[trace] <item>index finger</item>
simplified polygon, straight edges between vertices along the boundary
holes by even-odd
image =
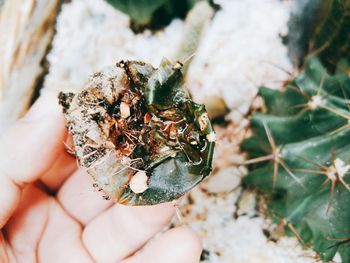
[[[0,229],[5,224],[10,216],[18,205],[21,189],[24,184],[32,182],[36,180],[46,171],[47,171],[59,154],[64,149],[63,142],[65,133],[64,120],[55,95],[47,92],[45,95],[41,96],[28,112],[25,117],[18,121],[3,134],[0,139]]]

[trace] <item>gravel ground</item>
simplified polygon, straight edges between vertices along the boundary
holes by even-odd
[[[277,241],[266,237],[267,229],[271,232],[278,232],[274,226],[256,212],[257,202],[255,193],[242,190],[240,186],[241,179],[247,172],[245,167],[239,165],[246,158],[239,150],[239,143],[248,133],[248,122],[245,116],[256,94],[257,87],[261,85],[277,86],[288,76],[281,68],[291,72],[292,67],[287,57],[286,47],[282,45],[280,36],[286,33],[286,25],[291,7],[290,1],[270,0],[217,0],[222,8],[215,16],[212,22],[206,29],[201,44],[189,70],[187,81],[188,86],[196,101],[203,102],[208,96],[218,95],[224,98],[231,111],[227,118],[230,124],[226,127],[217,127],[218,139],[214,160],[213,175],[191,192],[186,204],[182,206],[183,222],[193,227],[204,239],[203,262],[214,263],[252,263],[267,262],[290,263],[315,262],[313,251],[302,249],[296,238],[279,237]],[[74,0],[70,3],[65,4],[58,19],[57,32],[49,57],[50,72],[45,81],[45,90],[59,91],[78,90],[90,74],[123,59],[137,59],[157,65],[163,56],[172,57],[181,39],[181,34],[184,26],[182,21],[174,20],[165,30],[153,34],[147,31],[136,36],[128,27],[128,18],[108,5],[103,0]]]

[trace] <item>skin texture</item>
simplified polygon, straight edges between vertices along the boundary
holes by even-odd
[[[64,119],[57,103],[56,94],[47,93],[41,96],[26,115],[0,137],[0,262],[104,262],[125,262],[132,263],[141,262],[198,263],[202,248],[201,241],[193,231],[184,226],[169,230],[150,241],[157,234],[169,223],[174,214],[174,207],[169,203],[148,207],[127,207],[104,200],[99,193],[93,190],[90,179],[83,170],[77,169],[75,158],[67,153],[63,142],[69,142],[64,126]]]

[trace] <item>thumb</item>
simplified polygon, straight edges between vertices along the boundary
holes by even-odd
[[[29,183],[38,179],[52,164],[58,155],[63,149],[63,142],[65,133],[64,124],[64,120],[59,108],[57,98],[54,94],[48,93],[41,96],[24,117],[18,121],[3,134],[0,139],[0,228],[2,228],[17,206],[20,199],[21,189],[25,183]]]

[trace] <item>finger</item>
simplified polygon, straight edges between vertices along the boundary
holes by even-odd
[[[11,247],[13,252],[16,256],[16,262],[36,262],[37,258],[36,251],[40,238],[44,230],[48,217],[50,197],[32,185],[28,185],[23,189],[19,206],[5,227],[4,232]]]
[[[169,203],[146,207],[132,207],[117,205],[110,208],[88,224],[83,231],[83,243],[96,262],[117,262],[133,253],[158,232],[166,225],[167,225],[173,216],[174,212],[174,207]]]
[[[1,137],[0,142],[1,149],[0,156],[0,167],[2,172],[9,176],[15,182],[19,184],[32,181],[36,179],[51,166],[58,154],[64,150],[62,143],[65,135],[64,120],[56,98],[53,94],[49,93],[44,97],[40,97],[25,116],[25,117],[18,121]]]
[[[0,262],[8,262],[8,258],[7,251],[6,247],[7,245],[3,236],[2,232],[0,232]]]
[[[82,224],[85,225],[102,212],[112,205],[114,203],[112,201],[108,201],[103,198],[100,192],[97,192],[92,186],[92,180],[88,174],[83,170],[79,169],[66,181],[60,189],[57,195],[58,200],[62,206],[71,216]]]
[[[42,262],[59,263],[63,262],[67,263],[72,262],[72,263],[79,262],[83,263],[88,262],[93,262],[90,256],[82,244],[81,237],[82,229],[81,225],[74,220],[61,208],[57,202],[51,199],[48,220],[45,230],[41,237],[37,252],[38,262]]]
[[[83,246],[80,238],[81,234],[81,226],[66,214],[63,209],[59,206],[55,200],[32,185],[28,185],[23,189],[21,199],[20,205],[9,221],[4,230],[17,262],[91,262],[90,257]]]
[[[33,106],[23,119],[19,121],[8,130],[4,134],[0,139],[0,229],[6,223],[9,217],[17,206],[20,195],[20,188],[25,183],[34,181],[50,167],[57,156],[63,150],[62,141],[65,133],[63,117],[58,107],[56,98],[50,93],[39,99]]]
[[[51,192],[55,192],[60,188],[70,175],[72,175],[77,168],[77,165],[76,158],[66,152],[62,152],[49,170],[42,176],[41,176],[40,180]]]
[[[14,259],[13,255],[10,250],[8,244],[5,240],[4,236],[3,235],[1,231],[0,233],[0,262],[15,262],[15,257]]]
[[[200,238],[192,230],[187,227],[179,227],[170,230],[163,234],[158,238],[152,241],[141,251],[135,255],[121,262],[124,263],[137,263],[141,262],[146,263],[161,263],[165,262],[170,263],[199,263],[200,257],[202,250],[202,242]]]
[[[0,208],[1,206],[0,213],[0,229],[4,226],[14,211],[18,204],[20,199],[20,189],[13,181],[9,179],[9,177],[2,175],[0,171]]]
[[[56,192],[62,185],[69,176],[72,175],[75,170],[77,170],[78,166],[77,160],[75,156],[74,156],[69,152],[74,152],[73,140],[70,134],[66,132],[66,137],[63,143],[65,150],[60,153],[53,165],[45,174],[41,176],[40,181],[52,192]]]

